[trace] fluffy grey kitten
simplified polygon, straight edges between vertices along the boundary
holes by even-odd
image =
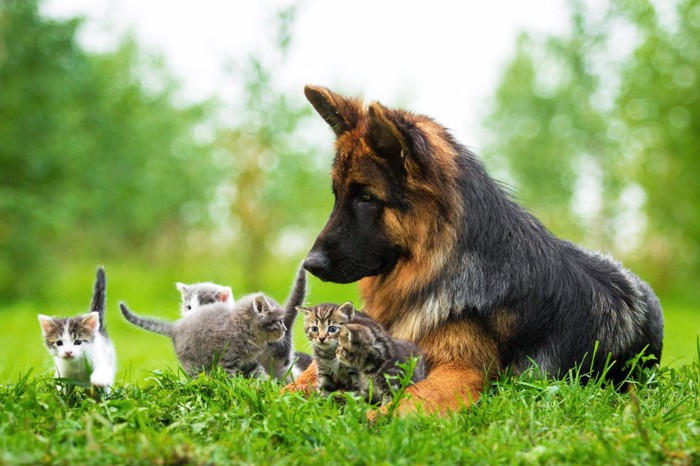
[[[358,391],[368,402],[384,404],[391,400],[391,389],[396,390],[401,386],[397,376],[401,375],[404,371],[396,364],[407,363],[413,356],[418,358],[411,380],[415,383],[426,378],[426,366],[419,348],[414,344],[405,340],[393,339],[380,325],[368,325],[364,322],[350,322],[342,324],[338,336],[338,346],[336,350],[336,355],[339,361],[357,370],[359,374]]]
[[[234,297],[230,287],[224,286],[209,282],[203,282],[191,284],[184,284],[179,282],[175,284],[181,295],[181,315],[184,316],[191,312],[195,312],[203,306],[217,302],[221,302],[232,308],[235,303]]]
[[[292,330],[297,314],[296,306],[303,304],[306,293],[306,271],[300,266],[289,296],[284,306],[285,315],[284,322],[288,330],[283,338],[276,342],[267,344],[257,361],[262,365],[271,377],[289,382],[307,368],[311,361],[311,357],[307,354],[294,351]],[[179,283],[175,284],[182,294],[181,312],[183,316],[190,312],[195,312],[203,306],[217,302],[223,302],[233,307],[234,302],[231,288],[209,282],[203,282],[190,285]]]
[[[106,279],[104,270],[101,266],[97,271],[89,313],[70,318],[54,318],[43,315],[38,315],[42,333],[46,347],[54,359],[56,377],[65,378],[91,384],[108,392],[113,384],[116,371],[116,353],[114,347],[107,334],[105,323],[106,287]],[[66,393],[70,390],[70,386],[66,386]]]
[[[124,303],[120,303],[121,311],[127,320],[137,326],[153,332],[168,336],[172,339],[176,354],[183,368],[188,375],[195,376],[201,372],[209,372],[215,364],[219,364],[231,377],[240,374],[246,377],[268,377],[263,367],[257,362],[257,358],[268,343],[278,341],[287,332],[283,321],[284,315],[282,309],[274,305],[261,293],[244,297],[231,308],[223,303],[217,302],[203,306],[196,312],[190,313],[173,323],[155,319],[139,317],[131,312]]]
[[[308,354],[294,352],[291,330],[297,315],[296,307],[302,304],[306,295],[306,271],[300,265],[289,296],[283,308],[271,298],[264,298],[272,311],[283,313],[282,321],[286,330],[282,338],[262,345],[256,360],[272,378],[290,381],[311,364],[311,358]],[[240,308],[239,303],[231,304],[228,300],[214,299],[209,303],[201,302],[195,313],[191,310],[183,309],[184,317],[175,323],[168,323],[155,319],[141,318],[130,313],[126,307],[122,306],[122,312],[129,321],[138,326],[157,333],[170,336],[169,326],[176,325],[180,328],[187,329],[194,325],[187,322],[201,322],[204,318],[191,319],[190,317],[204,310],[210,315],[214,312],[234,312]],[[235,338],[230,338],[231,344],[239,346],[246,344],[245,336],[241,334]],[[208,284],[208,288],[213,296],[222,291],[223,287],[213,284]],[[176,346],[176,352],[182,363],[182,360]],[[215,317],[212,322],[220,322]],[[183,307],[185,303],[183,294]]]

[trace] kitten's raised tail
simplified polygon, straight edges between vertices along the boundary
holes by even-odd
[[[287,328],[291,330],[297,315],[297,307],[303,305],[307,290],[307,280],[306,271],[304,268],[302,263],[299,267],[297,273],[296,278],[291,291],[285,303],[284,308],[285,317],[284,318],[284,323]]]
[[[120,302],[120,308],[126,320],[135,325],[146,330],[166,336],[172,337],[173,329],[173,323],[162,321],[157,319],[140,317],[132,313],[125,304],[126,303]]]
[[[105,308],[106,310],[106,277],[104,267],[100,266],[97,270],[93,291],[92,300],[90,308],[90,312],[97,312],[99,316],[99,332],[106,335]]]

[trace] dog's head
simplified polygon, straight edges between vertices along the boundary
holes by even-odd
[[[374,101],[366,108],[360,99],[346,98],[322,87],[305,86],[305,96],[336,134],[336,152],[331,174],[335,203],[327,223],[318,236],[304,263],[306,269],[323,280],[347,284],[365,277],[386,274],[402,260],[415,260],[438,242],[445,240],[444,233],[456,210],[454,206],[455,193],[456,149],[453,141],[445,129],[429,118],[404,111],[389,109]]]

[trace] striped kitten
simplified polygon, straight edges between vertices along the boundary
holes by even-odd
[[[297,307],[303,304],[307,289],[306,271],[301,264],[297,271],[296,277],[289,295],[284,303],[284,321],[287,331],[282,339],[276,342],[267,344],[257,361],[264,367],[271,377],[290,383],[310,365],[311,357],[307,354],[294,351],[292,330],[298,313]]]
[[[54,318],[43,315],[38,316],[46,347],[54,359],[55,369],[55,377],[71,379],[79,382],[90,383],[96,387],[103,388],[108,394],[113,383],[116,371],[116,355],[114,347],[108,336],[105,326],[106,280],[104,270],[101,266],[97,272],[90,309],[89,313],[70,318]],[[72,386],[65,386],[66,394],[71,390]]]
[[[195,312],[203,306],[217,302],[221,302],[232,308],[235,303],[234,297],[230,287],[224,286],[209,282],[203,282],[191,284],[184,284],[179,282],[175,285],[181,295],[181,315],[184,316],[191,312]]]
[[[313,358],[316,363],[318,391],[325,394],[337,390],[353,390],[357,388],[358,374],[356,370],[340,362],[336,357],[336,349],[338,345],[338,334],[342,325],[351,321],[358,321],[367,322],[367,325],[379,325],[364,314],[356,310],[350,301],[342,305],[332,304],[322,304],[307,308],[299,306],[298,310],[304,314],[304,326],[305,332],[313,347]]]
[[[355,369],[359,373],[358,382],[358,391],[368,402],[384,404],[391,400],[391,391],[400,388],[400,382],[396,376],[401,375],[404,371],[396,364],[409,362],[410,358],[417,357],[418,359],[411,379],[414,383],[424,379],[426,375],[426,366],[419,348],[411,342],[405,340],[393,339],[380,325],[368,325],[364,322],[350,322],[342,324],[338,335],[338,344],[336,355],[339,361],[346,365]]]

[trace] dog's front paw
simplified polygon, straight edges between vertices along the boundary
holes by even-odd
[[[291,393],[300,393],[308,397],[313,392],[313,388],[311,384],[303,384],[296,382],[292,382],[281,389],[280,394]]]
[[[383,406],[375,409],[371,409],[366,412],[366,418],[369,422],[373,423],[386,416],[388,412],[385,406]]]

